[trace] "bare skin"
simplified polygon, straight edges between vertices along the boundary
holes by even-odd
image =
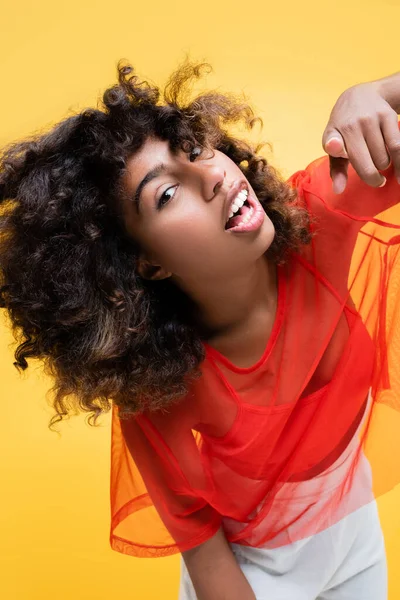
[[[221,528],[213,537],[197,547],[182,554],[195,590],[198,600],[256,600],[255,595],[239,566]]]
[[[251,308],[243,319],[227,328],[208,335],[207,342],[238,367],[247,368],[255,364],[263,354],[274,323],[277,305],[276,272],[265,259],[264,264],[266,272],[265,276],[258,279],[261,290],[254,286],[254,298],[259,297],[260,304]],[[252,288],[249,284],[247,290]]]
[[[276,305],[277,288],[275,267],[263,256],[274,238],[274,228],[267,214],[260,229],[254,232],[233,234],[225,230],[227,193],[236,180],[246,180],[237,165],[221,152],[216,151],[212,159],[209,154],[200,155],[192,163],[185,153],[172,154],[167,142],[149,138],[140,151],[130,159],[125,184],[132,198],[140,182],[153,167],[162,162],[168,169],[145,186],[141,194],[139,212],[133,202],[126,200],[124,208],[125,221],[128,232],[139,244],[142,250],[139,268],[142,276],[152,279],[170,278],[193,300],[196,321],[200,331],[206,331],[208,342],[239,366],[249,366],[261,356],[274,320]],[[156,207],[164,192],[169,199],[159,211]]]

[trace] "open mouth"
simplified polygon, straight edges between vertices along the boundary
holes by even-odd
[[[265,217],[265,213],[261,205],[253,196],[249,196],[249,193],[247,189],[242,189],[238,194],[231,205],[228,219],[225,225],[225,230],[233,233],[248,232],[257,230],[262,224]]]
[[[247,199],[242,206],[229,218],[225,226],[226,230],[230,229],[236,226],[241,222],[245,223],[247,221],[246,217],[249,217],[252,210]]]
[[[234,200],[231,205],[230,210],[229,216],[225,226],[226,230],[234,227],[242,221],[246,216],[250,210],[250,206],[248,202],[248,190],[243,188],[238,194]]]

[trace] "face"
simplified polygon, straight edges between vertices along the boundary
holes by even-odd
[[[149,137],[140,150],[129,159],[124,183],[128,198],[124,202],[124,217],[127,230],[142,250],[142,258],[155,268],[151,269],[152,278],[161,278],[171,276],[177,281],[201,281],[205,284],[229,278],[246,269],[265,253],[273,240],[274,230],[272,223],[263,210],[247,180],[237,165],[224,154],[218,151],[211,152],[197,148],[189,155],[180,150],[172,154],[168,142]],[[234,201],[237,206],[238,193],[241,200],[246,199],[245,204],[234,218],[239,225],[230,229],[225,228]],[[133,200],[136,193],[140,204]],[[247,216],[247,226],[242,223]]]

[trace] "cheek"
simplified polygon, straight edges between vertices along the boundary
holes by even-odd
[[[183,275],[187,268],[191,270],[214,256],[219,245],[223,240],[221,236],[225,235],[220,223],[216,224],[207,213],[182,215],[178,218],[172,218],[167,220],[154,231],[152,236],[154,256],[163,267],[179,275]]]

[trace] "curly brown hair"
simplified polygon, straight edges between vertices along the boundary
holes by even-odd
[[[240,123],[250,130],[258,120],[248,104],[234,95],[208,92],[191,99],[191,86],[211,65],[186,61],[171,75],[161,95],[159,88],[139,79],[126,61],[118,62],[118,83],[105,91],[99,109],[88,108],[63,120],[49,131],[9,145],[1,152],[0,161],[0,306],[6,309],[17,345],[14,366],[25,371],[29,357],[42,359],[45,371],[56,381],[50,391],[55,414],[49,422],[49,428],[77,409],[90,413],[88,424],[95,425],[100,413],[110,411],[112,401],[118,406],[121,419],[145,410],[161,409],[185,395],[193,376],[197,378],[204,351],[199,334],[188,316],[188,298],[169,281],[153,282],[141,279],[135,267],[139,249],[126,232],[121,212],[123,190],[122,181],[128,158],[140,149],[149,135],[169,141],[171,148],[189,151],[195,145],[217,149],[225,154],[241,168],[274,225],[276,234],[268,253],[275,262],[284,262],[288,254],[310,241],[308,214],[296,200],[297,193],[259,153],[263,145],[254,146],[229,134],[229,126]]]

